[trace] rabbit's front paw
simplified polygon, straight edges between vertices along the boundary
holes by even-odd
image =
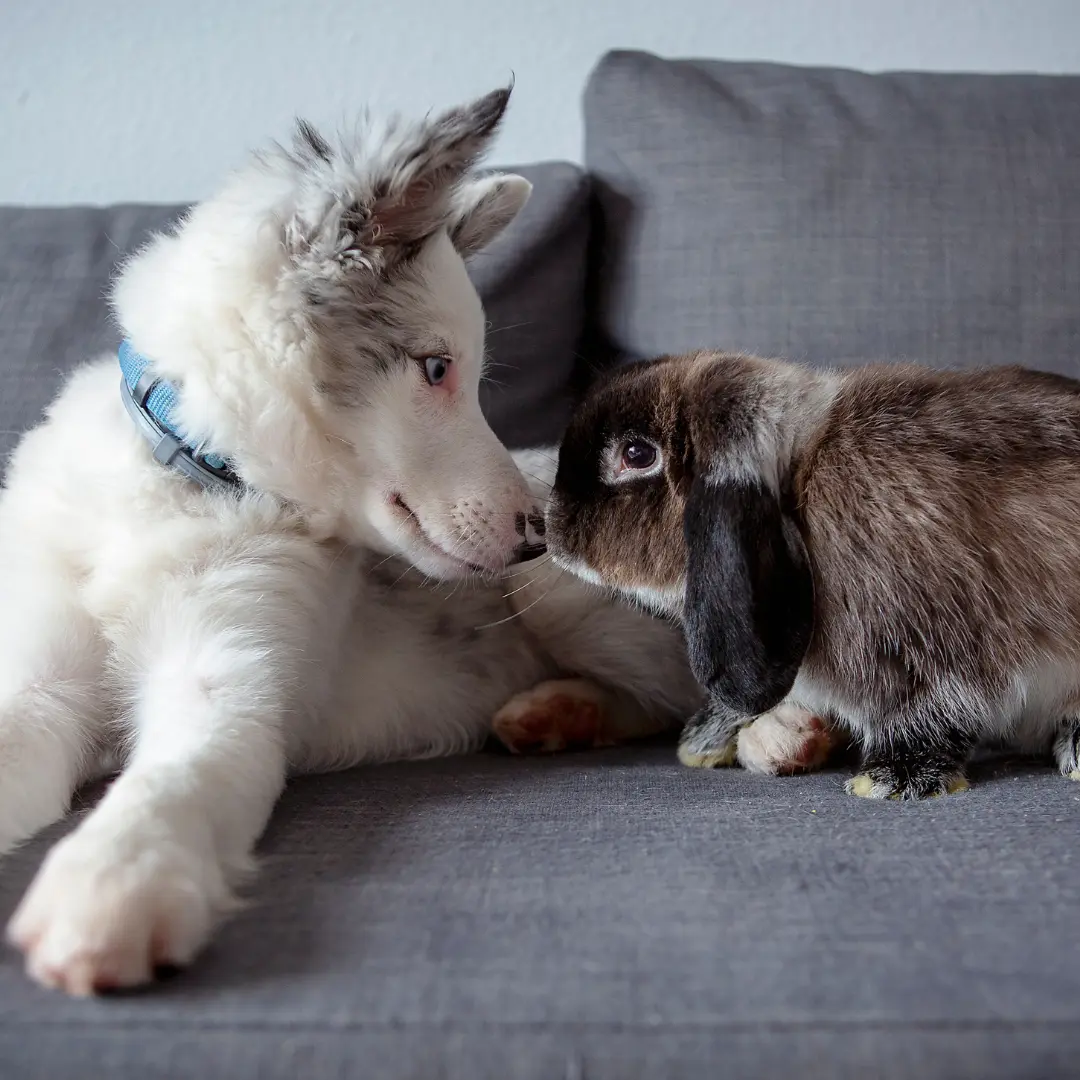
[[[737,737],[738,762],[747,770],[769,775],[788,774],[820,768],[825,764],[835,745],[835,734],[821,718],[795,705],[782,703],[775,709],[758,717],[750,724],[740,730]]]
[[[913,772],[905,769],[902,773],[890,766],[874,765],[849,780],[845,786],[849,794],[871,799],[914,800],[961,792],[968,789],[969,784],[961,772],[930,769]]]
[[[1080,721],[1074,718],[1069,721],[1058,734],[1053,747],[1054,756],[1062,774],[1071,780],[1080,781]]]
[[[734,739],[724,744],[699,750],[693,748],[684,742],[680,742],[677,752],[679,761],[685,766],[697,768],[708,768],[729,767],[737,764],[737,743]]]
[[[684,729],[678,745],[678,759],[684,765],[695,768],[713,768],[733,766],[737,763],[738,744],[737,739],[742,724],[727,711],[710,702],[693,716]]]

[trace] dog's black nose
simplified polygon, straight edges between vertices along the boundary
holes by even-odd
[[[525,544],[518,547],[516,551],[517,556],[516,561],[520,563],[534,560],[545,554],[547,549],[545,544]]]

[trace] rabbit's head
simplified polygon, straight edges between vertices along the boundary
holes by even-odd
[[[830,377],[773,361],[705,352],[622,366],[597,384],[578,409],[564,437],[548,516],[547,541],[558,562],[581,577],[608,586],[658,612],[682,618],[695,674],[703,685],[739,712],[755,715],[775,706],[790,690],[809,643],[813,624],[813,589],[810,564],[791,501],[792,474],[796,455],[830,398]]]

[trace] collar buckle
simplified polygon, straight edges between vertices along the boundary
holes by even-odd
[[[122,373],[121,395],[126,411],[153,449],[153,457],[162,465],[175,469],[207,490],[236,492],[244,485],[225,460],[215,455],[206,455],[188,444],[173,422],[171,415],[177,398],[176,387],[155,375],[150,360],[133,349],[126,338],[120,345],[118,357]]]

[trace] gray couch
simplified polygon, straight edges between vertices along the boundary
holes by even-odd
[[[783,780],[681,769],[667,744],[526,761],[499,754],[365,769],[292,782],[261,846],[263,867],[247,908],[229,923],[194,969],[143,994],[75,1002],[29,985],[10,952],[0,962],[0,1077],[387,1078],[625,1080],[635,1077],[1060,1077],[1080,1075],[1080,789],[1040,763],[992,756],[974,765],[971,792],[918,805],[873,804],[844,795],[842,770]],[[1080,375],[1080,78],[878,75],[761,65],[669,62],[634,53],[602,60],[585,93],[588,175],[567,165],[535,166],[536,197],[521,222],[473,267],[489,309],[498,380],[486,402],[498,431],[516,445],[558,435],[573,391],[600,362],[707,344],[785,354],[816,363],[903,356],[941,363],[1015,362]],[[34,421],[65,368],[116,339],[101,299],[115,261],[177,208],[0,210],[0,450]],[[11,911],[57,827],[0,868],[0,918]]]

